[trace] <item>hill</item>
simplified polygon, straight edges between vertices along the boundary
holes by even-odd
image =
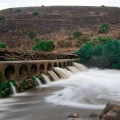
[[[33,29],[37,31],[37,37],[40,39],[50,39],[55,41],[56,46],[57,46],[55,50],[57,51],[61,51],[63,50],[57,42],[58,41],[62,40],[69,41],[70,37],[72,37],[74,31],[79,29],[82,33],[84,36],[88,36],[91,38],[98,36],[112,36],[117,35],[120,29],[120,8],[114,7],[92,7],[72,6],[42,6],[40,7],[36,7],[16,8],[11,8],[3,10],[0,11],[0,15],[1,14],[5,16],[5,20],[1,20],[0,23],[0,40],[1,42],[5,42],[7,44],[9,48],[24,49],[30,49],[34,46],[35,42],[34,40],[29,38],[28,35],[28,30]],[[98,34],[98,32],[99,26],[104,22],[108,22],[110,25],[110,31],[106,34]],[[73,51],[77,49],[79,47],[75,44],[78,44],[76,39],[72,38],[74,40],[71,40],[71,44],[67,44],[69,45],[65,47],[64,51]],[[35,11],[39,12],[39,15],[33,15],[34,10]]]

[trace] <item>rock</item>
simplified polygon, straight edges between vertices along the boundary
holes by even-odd
[[[79,114],[75,113],[70,114],[67,118],[78,118],[79,116]]]
[[[90,120],[92,119],[84,118],[70,118],[68,119],[66,120]]]
[[[109,102],[106,106],[102,112],[99,117],[101,120],[120,120],[120,105],[111,103]]]
[[[120,120],[120,106],[116,107],[115,107],[107,113],[107,114],[102,117],[102,120]]]

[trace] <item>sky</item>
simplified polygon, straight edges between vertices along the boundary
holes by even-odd
[[[8,8],[16,7],[20,7],[33,6],[42,6],[40,5],[50,6],[57,5],[55,6],[64,5],[71,5],[75,6],[73,5],[82,6],[99,6],[103,5],[108,6],[113,6],[120,7],[120,0],[0,0],[0,10]]]

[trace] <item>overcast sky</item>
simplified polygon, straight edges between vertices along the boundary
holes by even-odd
[[[120,4],[120,0],[0,0],[0,9],[2,9],[14,7],[19,7],[34,6],[39,6],[43,5],[47,6],[56,5],[71,5],[86,6],[99,6],[103,5],[108,6],[118,6],[119,8]]]

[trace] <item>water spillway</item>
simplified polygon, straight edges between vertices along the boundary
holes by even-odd
[[[56,73],[52,71],[48,71],[48,72],[53,79],[54,81],[59,80],[59,77],[55,74]]]
[[[69,66],[67,67],[68,69],[69,70],[73,73],[79,73],[81,71],[79,69],[74,66]]]
[[[58,67],[54,67],[54,71],[60,76],[60,78],[66,79],[69,78],[68,72],[67,74],[64,69]]]
[[[10,82],[11,90],[11,91],[13,95],[17,94],[16,88],[15,87],[12,82]]]
[[[85,65],[78,63],[73,62],[73,65],[81,71],[87,71],[88,69]]]
[[[51,82],[48,76],[44,74],[41,74],[42,76],[45,80],[47,84]]]
[[[36,86],[41,86],[42,85],[41,81],[37,78],[35,76],[35,80]]]

